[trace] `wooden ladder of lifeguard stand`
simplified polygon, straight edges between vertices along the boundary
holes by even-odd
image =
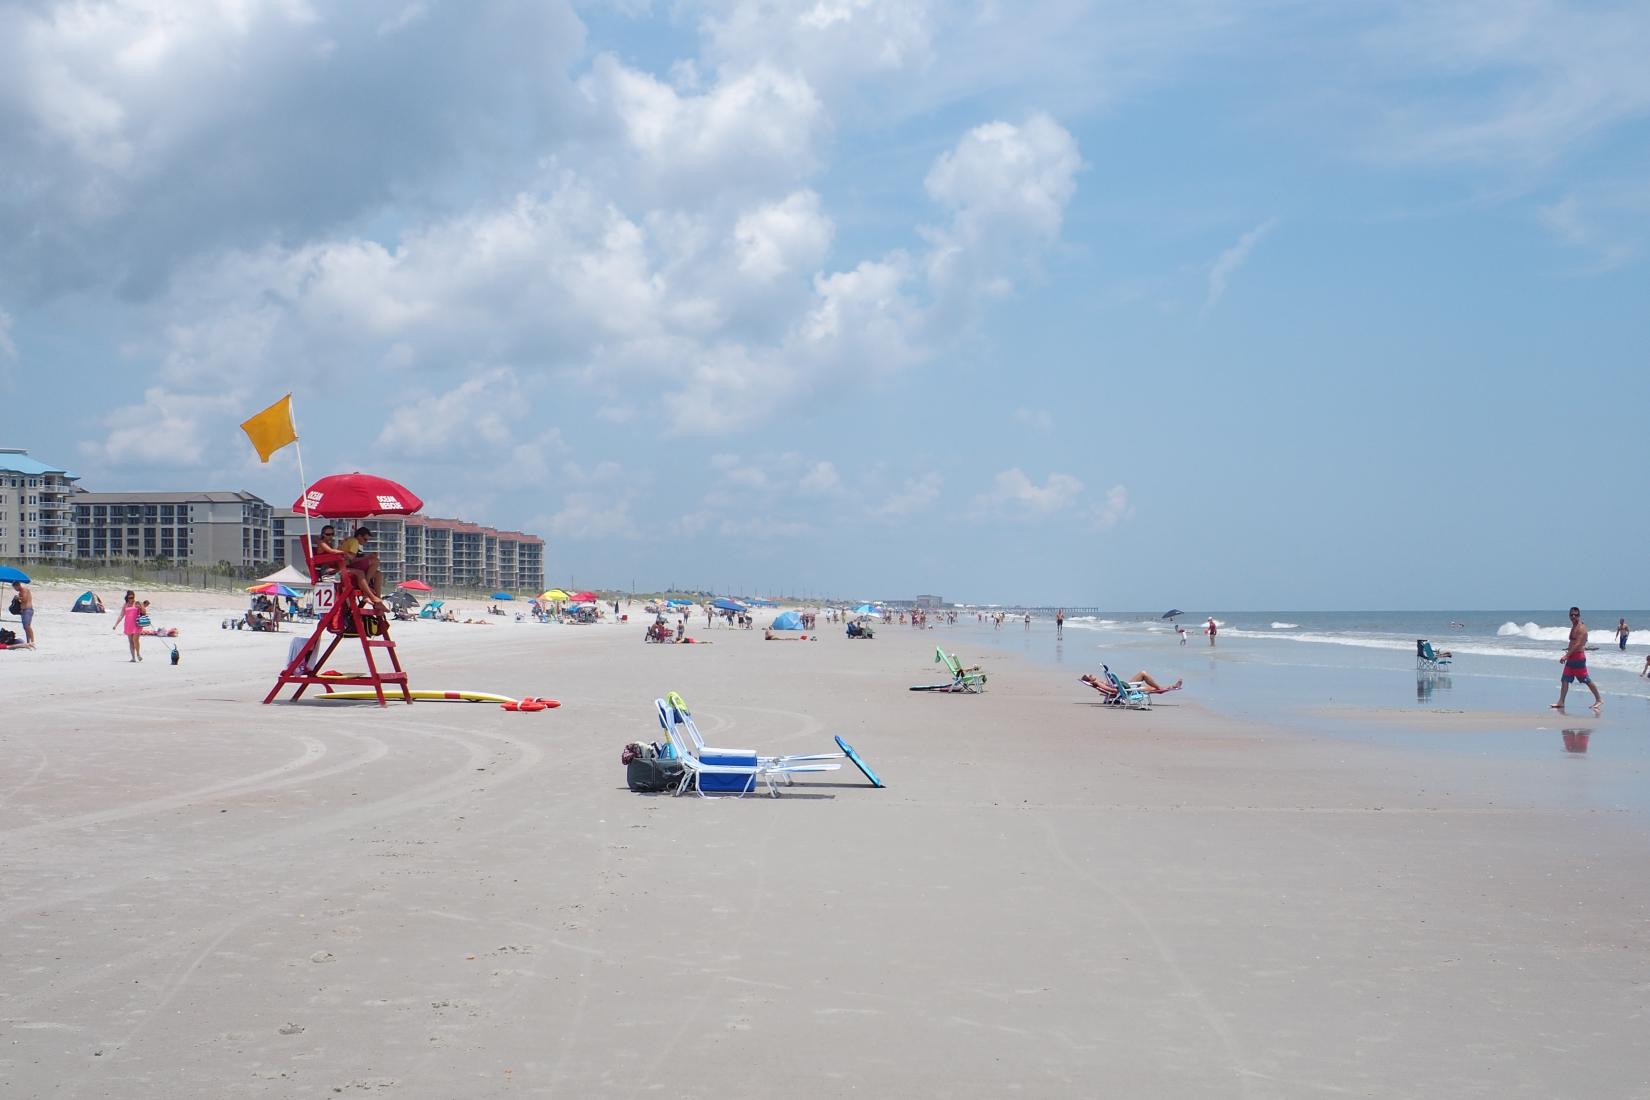
[[[307,536],[300,538],[315,587],[315,600],[320,613],[314,633],[292,657],[263,702],[271,703],[286,684],[298,685],[291,699],[298,700],[310,685],[321,685],[328,694],[337,686],[371,686],[381,707],[387,705],[385,685],[398,685],[404,702],[413,703],[405,672],[400,665],[386,614],[375,609],[359,578],[345,569],[342,555],[311,555]],[[364,674],[321,674],[338,646],[348,637],[359,638],[367,670]],[[387,653],[390,669],[381,671],[374,657],[374,649]],[[322,579],[322,570],[336,570],[336,581]],[[322,650],[322,639],[330,633],[331,638]]]

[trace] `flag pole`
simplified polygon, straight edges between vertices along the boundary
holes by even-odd
[[[308,486],[302,459],[301,441],[296,424],[296,417],[289,403],[289,414],[293,426],[294,442],[301,482],[299,500],[303,505],[302,510],[304,515],[306,544],[313,550],[313,540],[310,521],[311,513],[306,497]],[[291,397],[290,391],[287,397]]]

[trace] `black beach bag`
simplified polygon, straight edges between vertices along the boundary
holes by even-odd
[[[657,793],[676,789],[682,779],[683,767],[677,760],[636,756],[627,763],[627,783],[631,791],[646,793]]]

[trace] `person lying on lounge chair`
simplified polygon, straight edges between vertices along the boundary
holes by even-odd
[[[1180,689],[1183,685],[1183,680],[1176,680],[1174,684],[1165,687],[1160,684],[1143,669],[1125,681],[1140,691],[1147,694],[1164,694]],[[1109,698],[1115,695],[1115,688],[1102,677],[1092,674],[1085,674],[1080,680]]]

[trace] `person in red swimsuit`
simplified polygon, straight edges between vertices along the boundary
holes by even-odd
[[[1570,684],[1575,681],[1585,684],[1594,696],[1595,702],[1589,706],[1596,713],[1600,713],[1603,700],[1587,669],[1586,650],[1588,631],[1577,607],[1572,607],[1569,612],[1571,627],[1567,648],[1562,661],[1564,666],[1559,700],[1549,706],[1553,709],[1563,710]]]

